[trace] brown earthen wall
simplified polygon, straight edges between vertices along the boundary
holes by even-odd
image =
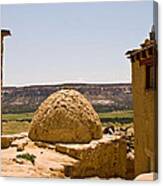
[[[155,170],[155,162],[154,164],[155,158],[155,124],[156,126],[155,119],[155,115],[154,98],[155,90],[151,89],[146,89],[146,70],[145,65],[140,65],[139,61],[135,61],[132,65],[132,76],[133,96],[133,100],[134,118],[135,140],[135,174],[137,175],[141,173],[153,171]]]
[[[127,169],[127,165],[126,153],[127,155],[126,148],[126,143],[125,141],[120,139],[121,140],[114,140],[112,141],[108,140],[104,142],[98,141],[97,140],[97,144],[93,147],[92,145],[88,145],[87,147],[79,147],[77,148],[69,147],[69,145],[57,145],[56,148],[57,151],[68,154],[70,156],[75,158],[79,160],[75,165],[65,166],[65,175],[72,178],[80,178],[96,176],[103,178],[108,178],[119,177],[127,179],[131,179],[131,176],[126,174],[128,170]]]

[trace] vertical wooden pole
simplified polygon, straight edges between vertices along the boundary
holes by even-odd
[[[11,34],[9,30],[2,29],[1,32],[1,88],[2,90],[3,82],[3,60],[4,46],[4,37],[8,36],[12,35]]]
[[[6,30],[2,29],[1,32],[1,98],[2,98],[2,94],[3,80],[3,60],[4,46],[4,37],[12,35],[11,34],[9,30]],[[0,113],[1,125],[1,135],[3,130],[2,127],[2,104],[0,101],[1,105]],[[2,99],[0,100],[2,101]]]

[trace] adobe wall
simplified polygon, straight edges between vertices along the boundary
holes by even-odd
[[[145,85],[146,79],[146,72],[145,65],[140,65],[138,60],[136,60],[136,61],[132,63],[132,74],[133,96],[133,101],[134,117],[135,139],[135,174],[137,175],[144,172],[148,172],[155,171],[155,164],[152,163],[155,161],[155,153],[154,155],[155,149],[154,150],[155,145],[155,123],[155,118],[156,118],[155,114],[154,97],[155,91],[152,89],[146,89]]]
[[[72,178],[80,178],[96,176],[103,178],[108,178],[119,177],[127,179],[132,179],[133,177],[133,172],[128,173],[129,171],[133,171],[132,167],[134,167],[134,160],[128,159],[127,161],[126,141],[121,138],[117,136],[114,136],[110,138],[105,135],[104,135],[102,139],[99,140],[95,140],[88,144],[57,144],[56,147],[56,151],[67,154],[68,155],[74,158],[80,160],[75,165],[67,166],[65,166],[65,175]]]
[[[52,174],[54,170],[58,170],[57,162],[63,167],[62,174],[67,177],[74,178],[98,177],[103,178],[113,178],[117,177],[125,179],[134,179],[134,155],[131,153],[127,153],[127,145],[126,141],[123,137],[114,135],[104,135],[100,140],[94,140],[89,143],[85,144],[51,144],[39,141],[33,142],[28,138],[26,133],[20,133],[22,134],[10,135],[5,135],[1,136],[1,143],[2,151],[7,153],[7,156],[4,156],[3,165],[4,175],[13,175],[13,172],[10,172],[8,165],[16,167],[22,169],[22,163],[26,165],[27,162],[21,159],[21,160],[16,157],[17,153],[21,154],[26,153],[34,154],[37,158],[36,159],[36,164],[32,165],[32,169],[40,170],[40,166],[44,165],[44,171],[48,169],[48,175]],[[53,159],[53,163],[47,164],[47,157],[40,160],[40,158],[43,156],[48,152],[52,155],[48,157],[51,162]],[[64,157],[64,163],[60,160]],[[26,171],[25,165],[22,171]],[[73,159],[73,163],[68,160]],[[37,174],[37,171],[34,171],[34,174]],[[25,172],[23,176],[27,176]],[[11,153],[12,150],[15,153]],[[57,158],[54,157],[57,156]],[[17,174],[17,172],[14,173]]]

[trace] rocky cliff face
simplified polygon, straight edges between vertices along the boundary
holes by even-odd
[[[52,93],[62,89],[73,89],[78,91],[84,95],[91,103],[95,109],[96,111],[101,112],[111,111],[113,110],[132,109],[132,101],[131,84],[62,84],[60,85],[45,85],[39,86],[17,87],[4,87],[2,93],[2,112],[5,113],[12,113],[31,112],[35,111],[41,103],[42,102]]]

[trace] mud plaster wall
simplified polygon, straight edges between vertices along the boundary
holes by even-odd
[[[91,144],[86,147],[81,147],[77,148],[67,145],[58,144],[56,147],[56,150],[62,153],[64,153],[79,160],[75,165],[69,166],[65,166],[65,175],[72,178],[77,178],[97,176],[103,178],[119,177],[129,179],[134,175],[128,174],[127,173],[127,167],[128,169],[127,162],[128,164],[126,157],[127,152],[126,151],[126,143],[122,138],[118,140],[109,141],[111,140],[101,141],[100,139],[97,144],[92,146]]]
[[[59,171],[61,167],[56,165],[61,161],[60,156],[63,157],[64,153],[68,155],[65,159],[64,163],[61,162],[63,169],[61,174],[67,177],[76,178],[96,177],[107,178],[120,177],[126,179],[134,179],[134,159],[130,157],[129,159],[127,156],[126,145],[126,141],[122,137],[118,136],[112,136],[104,135],[100,140],[94,140],[87,144],[50,144],[42,142],[32,142],[27,136],[27,134],[22,133],[15,135],[7,135],[1,136],[2,149],[6,149],[2,152],[9,154],[4,158],[3,156],[3,175],[9,176],[13,176],[13,173],[9,166],[15,166],[19,169],[20,168],[24,174],[23,176],[27,177],[26,173],[27,169],[26,164],[22,167],[22,160],[16,158],[16,154],[23,151],[29,153],[33,152],[36,157],[36,164],[32,166],[31,170],[35,170],[33,173],[38,176],[37,170],[45,170],[41,174],[42,176],[45,172],[45,176],[47,170],[51,170],[52,172],[48,171],[48,175],[53,177],[53,171],[55,170]],[[53,162],[47,164],[47,157],[43,158],[43,156],[47,154],[45,152],[50,153],[48,159]],[[15,170],[14,175],[19,174]],[[40,168],[40,166],[44,166],[44,169]],[[68,160],[72,158],[73,162]],[[45,153],[39,153],[43,151]],[[60,152],[60,154],[57,153]]]
[[[140,66],[139,61],[136,61],[132,63],[132,76],[133,100],[134,118],[135,140],[135,174],[137,175],[141,173],[146,172],[155,171],[156,169],[156,165],[155,160],[156,162],[155,147],[156,143],[155,138],[156,125],[155,104],[155,97],[156,91],[151,89],[146,89],[146,70],[145,65],[141,65]]]

